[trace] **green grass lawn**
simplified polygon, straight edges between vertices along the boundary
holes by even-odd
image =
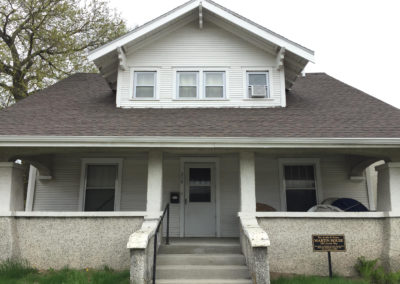
[[[327,277],[305,276],[296,276],[294,277],[286,278],[282,278],[274,280],[271,281],[272,284],[368,284],[368,282],[364,280],[355,280],[337,277],[335,277],[331,279]]]
[[[91,270],[93,269],[79,270],[69,269],[41,271],[32,268],[25,263],[18,263],[9,261],[0,264],[0,284],[84,284],[129,284],[129,271],[115,271],[106,267],[102,270]],[[361,280],[352,280],[338,277],[331,279],[324,277],[318,277],[296,276],[297,277],[282,278],[271,281],[272,284],[367,284],[368,282]]]
[[[94,270],[90,269],[84,270],[75,270],[66,268],[61,270],[50,270],[43,272],[34,269],[23,263],[17,263],[8,261],[0,264],[0,284],[57,284],[106,284],[110,283],[123,284],[129,284],[129,271],[114,271],[108,268],[104,268],[103,270]]]

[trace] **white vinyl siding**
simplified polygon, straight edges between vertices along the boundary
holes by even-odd
[[[117,106],[124,108],[135,107],[139,108],[156,107],[170,108],[183,107],[276,107],[281,105],[282,88],[281,79],[283,70],[276,69],[276,55],[263,50],[235,35],[207,21],[201,31],[198,27],[198,23],[193,22],[136,48],[133,47],[127,50],[127,63],[129,67],[138,71],[143,70],[157,70],[157,83],[156,100],[132,100],[128,93],[131,82],[128,71],[119,70],[117,88]],[[209,99],[191,100],[184,100],[178,99],[177,90],[177,71],[200,71],[207,72],[208,71],[225,71],[225,94],[224,99],[218,100]],[[261,99],[249,99],[247,95],[246,76],[246,71],[268,71],[270,81],[269,98]],[[205,93],[199,87],[199,94]],[[203,85],[203,80],[199,77],[200,84]]]

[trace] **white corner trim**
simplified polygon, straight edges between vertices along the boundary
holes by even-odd
[[[36,168],[34,166],[30,165],[29,171],[28,184],[27,189],[26,206],[25,210],[28,211],[32,211],[33,209],[34,194],[35,190],[37,173],[38,172]]]
[[[270,241],[267,233],[260,227],[256,218],[254,217],[247,216],[242,215],[241,217],[240,215],[240,221],[244,235],[248,238],[251,247],[266,247],[270,246]]]
[[[254,137],[214,137],[162,136],[46,136],[20,135],[0,135],[0,147],[95,147],[116,148],[121,147],[150,148],[162,148],[166,147],[177,148],[276,148],[394,148],[400,148],[400,138],[300,138],[294,138],[266,137],[262,138]]]

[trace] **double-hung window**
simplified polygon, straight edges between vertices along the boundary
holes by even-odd
[[[185,99],[194,99],[198,98],[198,94],[199,72],[187,71],[179,71],[181,72],[177,72],[177,84],[178,98]]]
[[[155,98],[156,90],[156,72],[154,71],[141,71],[139,72],[134,72],[134,98],[143,99],[151,99]]]
[[[262,71],[260,72],[247,72],[247,94],[249,98],[268,98],[269,96],[269,81],[268,72]]]
[[[283,165],[284,182],[283,180],[284,188],[284,192],[286,200],[286,205],[287,211],[306,211],[317,204],[317,193],[315,172],[315,165],[294,165]]]
[[[209,99],[224,98],[225,94],[225,72],[222,72],[210,71],[208,72],[204,72],[204,94],[205,98]]]
[[[81,193],[82,207],[83,211],[112,211],[119,210],[120,183],[121,171],[121,159],[104,159],[105,161],[101,161],[98,159],[85,159],[82,164],[83,168],[82,167]]]

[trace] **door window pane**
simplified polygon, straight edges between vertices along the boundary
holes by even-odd
[[[86,178],[85,205],[84,211],[114,211],[115,189],[117,175],[117,165],[87,165]]]
[[[189,168],[189,202],[211,202],[211,168]]]
[[[291,165],[289,166],[284,166],[285,190],[287,207],[287,211],[306,211],[317,204],[316,194],[315,175],[315,170],[313,165]]]

